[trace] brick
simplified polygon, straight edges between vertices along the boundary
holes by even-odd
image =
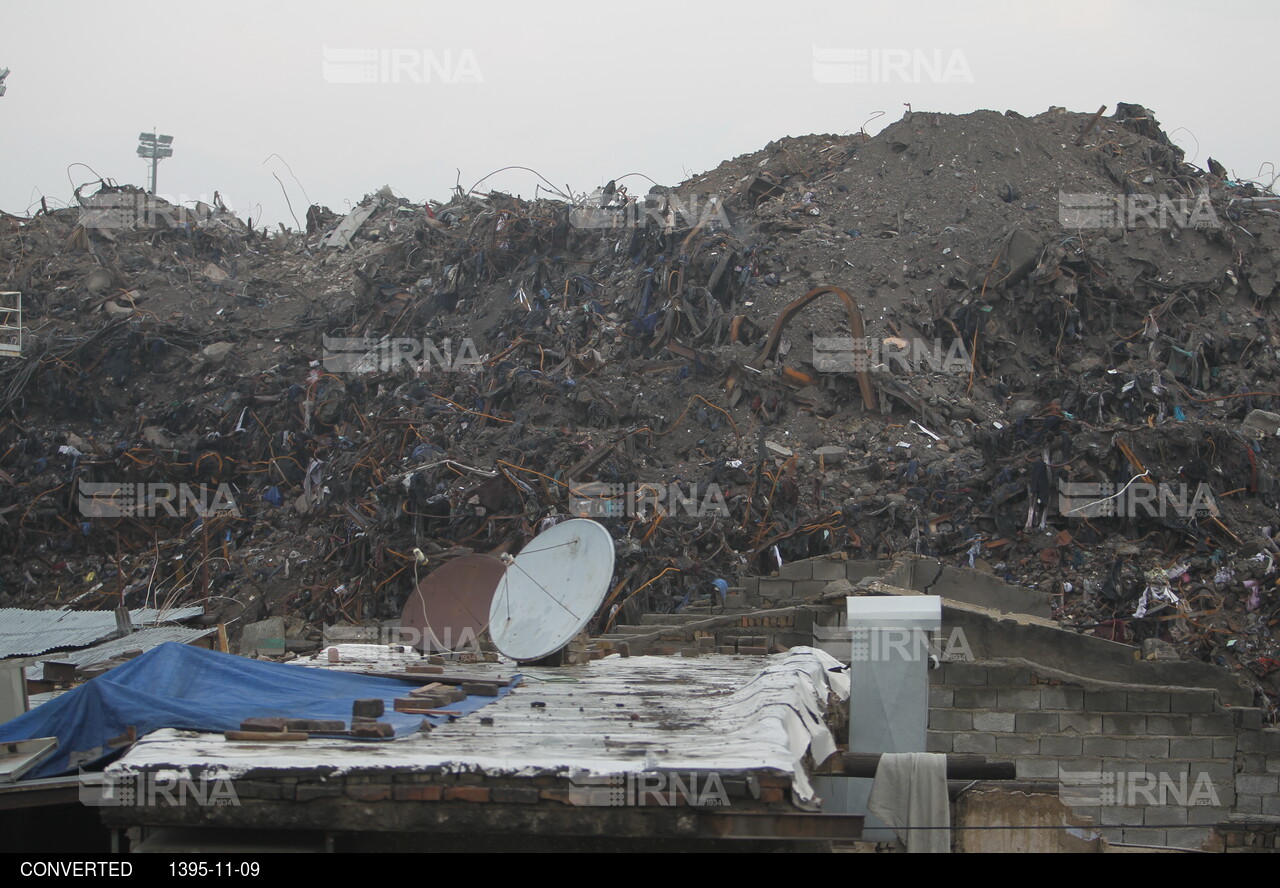
[[[847,570],[844,562],[821,560],[812,563],[812,579],[830,582],[837,579],[847,579]]]
[[[1040,688],[1041,700],[1041,708],[1048,710],[1079,710],[1083,704],[1083,690],[1076,688],[1070,688],[1059,686],[1044,686]]]
[[[1123,712],[1127,710],[1127,694],[1122,691],[1085,691],[1083,707],[1085,711],[1094,712]]]
[[[540,799],[540,793],[538,789],[533,787],[493,787],[490,792],[491,802],[505,804],[536,804]]]
[[[1131,712],[1166,713],[1170,711],[1170,694],[1166,692],[1141,692],[1129,691],[1127,695],[1127,709]]]
[[[1196,738],[1176,737],[1170,739],[1170,757],[1175,758],[1210,758],[1214,756],[1213,741],[1209,738]]]
[[[999,689],[997,693],[998,707],[1002,709],[1029,710],[1039,711],[1041,703],[1039,689],[1029,689],[1010,690]]]
[[[236,797],[246,799],[278,800],[285,797],[284,788],[280,783],[271,781],[239,780],[234,780],[231,785]]]
[[[976,753],[983,754],[995,752],[995,735],[987,733],[961,733],[954,736],[953,751],[957,753]]]
[[[376,722],[371,724],[358,724],[353,723],[352,730],[352,736],[362,738],[378,739],[394,737],[394,728],[391,724],[383,722]]]
[[[379,718],[385,713],[385,705],[383,700],[379,698],[366,698],[353,701],[352,708],[352,717],[369,718]]]
[[[1015,714],[1011,712],[976,712],[972,714],[973,726],[975,730],[993,732],[1010,733],[1014,731],[1016,725]]]
[[[1230,813],[1230,808],[1203,805],[1193,805],[1188,811],[1188,824],[1214,824],[1226,820]]]
[[[1229,758],[1234,756],[1237,744],[1237,737],[1221,737],[1219,738],[1213,738],[1213,758]]]
[[[1193,761],[1188,764],[1189,778],[1194,785],[1204,774],[1211,782],[1220,783],[1233,783],[1236,777],[1234,764],[1230,762]]]
[[[784,790],[776,787],[762,787],[759,796],[758,800],[763,803],[770,804],[776,804],[784,801]]]
[[[1272,795],[1263,797],[1262,808],[1262,814],[1272,816],[1280,816],[1280,796]]]
[[[926,751],[933,753],[949,753],[953,751],[953,734],[929,731],[926,738]]]
[[[929,713],[928,727],[932,730],[965,731],[973,730],[975,714],[970,712],[951,710],[936,710]]]
[[[301,802],[324,798],[335,798],[343,795],[344,787],[339,781],[325,784],[300,784],[296,787],[295,794],[296,801]]]
[[[975,709],[988,709],[995,708],[998,702],[997,691],[993,689],[981,688],[958,688],[953,691],[953,704],[956,708]]]
[[[1236,776],[1236,788],[1238,793],[1265,795],[1277,793],[1277,775],[1251,775],[1241,774]]]
[[[1039,739],[1032,737],[1021,737],[1016,736],[997,736],[996,741],[996,754],[1003,756],[1022,756],[1037,755],[1039,751]]]
[[[1016,716],[1016,731],[1020,733],[1057,733],[1060,722],[1060,717],[1058,713],[1047,712],[1018,712]]]
[[[443,797],[444,801],[486,802],[490,801],[490,788],[482,786],[451,786],[445,788]]]
[[[813,566],[812,562],[805,560],[784,564],[779,571],[780,577],[789,580],[809,580],[813,578]]]
[[[437,785],[396,785],[394,789],[394,798],[399,801],[413,801],[428,802],[441,801],[444,787]]]
[[[392,799],[392,787],[388,784],[350,785],[350,783],[346,786],[345,793],[348,798],[366,802],[376,802]]]
[[[769,648],[762,646],[747,646],[739,645],[737,653],[741,655],[756,656],[767,656],[769,653]]]
[[[1124,740],[1117,738],[1101,736],[1087,736],[1083,738],[1083,750],[1085,754],[1105,756],[1120,756],[1124,754]]]
[[[1258,732],[1257,735],[1259,746],[1259,751],[1268,752],[1280,752],[1280,729],[1265,729]]]
[[[1151,759],[1162,759],[1168,757],[1169,742],[1167,738],[1148,737],[1141,739],[1130,739],[1125,741],[1125,754],[1126,758]]]
[[[344,732],[347,728],[346,723],[340,720],[296,719],[287,719],[286,724],[286,730],[309,733],[327,733]]]
[[[240,731],[246,731],[278,732],[285,731],[289,719],[282,717],[254,717],[243,720],[240,725]]]
[[[1056,737],[1043,737],[1040,741],[1040,754],[1052,756],[1077,756],[1083,754],[1082,741],[1080,737],[1058,736]]]
[[[1095,734],[1103,732],[1104,716],[1096,714],[1077,712],[1062,712],[1057,714],[1059,731],[1064,733],[1069,732],[1084,734]]]
[[[1171,694],[1171,711],[1178,713],[1205,713],[1213,711],[1215,694],[1211,691],[1191,691]]]
[[[1123,713],[1125,714],[1108,714],[1103,716],[1103,733],[1108,734],[1131,735],[1138,735],[1146,733],[1146,722],[1147,716],[1143,715]]]
[[[1265,772],[1273,774],[1280,774],[1280,754],[1271,753],[1265,756]]]
[[[1228,735],[1234,732],[1231,716],[1226,713],[1213,713],[1211,714],[1197,714],[1191,716],[1191,733],[1198,735]]]
[[[939,687],[930,687],[928,694],[928,704],[931,709],[944,708],[952,708],[954,699],[954,693],[951,689]]]

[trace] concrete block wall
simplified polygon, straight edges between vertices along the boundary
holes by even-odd
[[[1099,776],[1097,789],[1077,784],[1074,812],[1093,821],[1109,840],[1129,844],[1199,848],[1210,838],[1214,824],[1229,818],[1242,797],[1251,805],[1276,788],[1277,772],[1265,773],[1266,758],[1254,761],[1265,768],[1252,780],[1237,779],[1238,743],[1236,716],[1218,707],[1215,690],[1111,685],[1094,682],[1070,683],[1038,676],[1030,666],[992,663],[949,663],[931,673],[928,751],[948,753],[972,753],[1014,761],[1019,779],[1057,781],[1062,773]],[[1260,747],[1275,742],[1270,738],[1245,741]]]

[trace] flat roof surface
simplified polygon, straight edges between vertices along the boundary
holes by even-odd
[[[448,672],[487,677],[524,675],[523,683],[509,695],[472,714],[426,733],[386,742],[369,743],[335,738],[289,743],[230,743],[220,735],[163,729],[145,737],[107,771],[122,775],[132,771],[211,771],[232,778],[263,769],[275,771],[329,769],[334,773],[382,769],[474,772],[492,776],[533,776],[549,774],[614,775],[656,770],[734,772],[769,768],[791,775],[796,799],[804,802],[814,796],[801,762],[808,751],[820,763],[836,749],[825,719],[829,694],[847,700],[850,681],[837,660],[818,650],[806,647],[767,657],[712,655],[695,657],[609,657],[578,667],[516,668],[510,663],[460,664]],[[398,655],[374,645],[340,645],[342,669],[362,668],[398,672]],[[328,667],[324,650],[314,661],[294,661]],[[418,655],[402,655],[406,661],[418,662]]]

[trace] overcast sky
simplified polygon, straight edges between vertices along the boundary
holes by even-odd
[[[72,186],[102,177],[145,186],[148,167],[134,154],[140,130],[173,134],[175,157],[160,162],[159,193],[198,199],[218,191],[239,214],[294,225],[276,173],[301,220],[309,198],[341,212],[384,183],[413,200],[446,199],[456,180],[468,187],[495,168],[515,164],[534,168],[558,186],[582,192],[634,170],[668,185],[785,135],[855,132],[881,110],[869,133],[900,117],[904,109],[962,113],[982,108],[1036,114],[1055,104],[1086,113],[1121,101],[1144,104],[1201,167],[1210,154],[1241,178],[1257,177],[1262,164],[1280,161],[1273,95],[1278,4],[1261,0],[1042,3],[1011,0],[710,2],[439,2],[432,0],[145,2],[7,2],[0,20],[0,68],[12,68],[0,106],[0,210],[30,213],[44,194],[54,206],[70,202]],[[509,170],[484,185],[533,197],[535,176]]]

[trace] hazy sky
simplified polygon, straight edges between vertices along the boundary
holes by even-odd
[[[1088,113],[1121,101],[1145,104],[1201,167],[1210,153],[1240,177],[1256,177],[1263,163],[1280,161],[1272,88],[1277,81],[1273,48],[1280,5],[1266,0],[1053,3],[956,0],[945,2],[697,2],[438,2],[434,0],[335,2],[7,2],[0,13],[0,67],[12,68],[0,106],[0,209],[27,213],[42,195],[61,206],[77,184],[102,177],[145,186],[147,165],[134,154],[140,130],[173,134],[175,156],[160,163],[159,192],[201,199],[217,190],[239,214],[294,225],[274,173],[279,174],[300,220],[310,199],[340,211],[385,183],[411,200],[446,199],[457,179],[466,187],[498,167],[522,164],[579,193],[635,170],[668,185],[785,135],[856,131],[879,110],[886,113],[868,131],[900,117],[904,108],[962,113],[980,108],[1036,114],[1055,104]],[[535,177],[509,170],[485,185],[533,197]]]

